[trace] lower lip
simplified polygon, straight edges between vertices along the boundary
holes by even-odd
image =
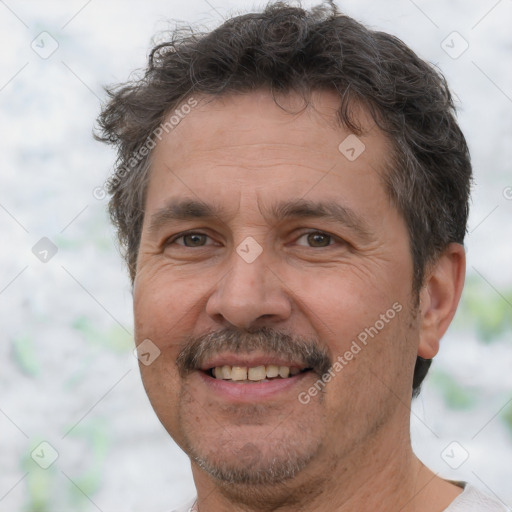
[[[278,397],[278,395],[290,390],[310,375],[313,371],[308,371],[300,373],[294,376],[282,379],[273,379],[266,382],[258,382],[250,383],[219,379],[210,376],[202,371],[198,371],[199,376],[208,388],[217,396],[221,398],[236,402],[255,402]]]

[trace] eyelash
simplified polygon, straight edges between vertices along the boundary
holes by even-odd
[[[178,240],[191,235],[198,235],[205,236],[209,238],[211,238],[205,233],[194,231],[188,231],[190,232],[185,232],[177,235],[168,239],[165,243],[166,246],[173,244]],[[182,244],[178,244],[178,245],[182,245],[184,247],[188,247]]]
[[[330,241],[341,243],[346,243],[345,241],[329,233],[318,230],[310,230],[302,233],[297,239],[298,240],[306,236],[316,234],[322,235],[330,238]],[[205,236],[211,239],[208,234],[197,231],[188,231],[190,232],[185,232],[172,237],[165,242],[165,247],[174,244],[177,240],[182,239],[187,236],[194,235],[198,235]],[[334,244],[329,243],[329,245],[321,247],[315,247],[307,246],[310,248],[324,248],[329,247]],[[177,244],[183,247],[192,248],[183,244]],[[206,246],[198,246],[195,248],[201,248]]]

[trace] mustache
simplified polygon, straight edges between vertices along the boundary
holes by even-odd
[[[293,360],[298,362],[305,367],[311,369],[320,376],[327,372],[332,365],[331,359],[326,348],[322,346],[315,340],[297,335],[289,335],[268,327],[264,327],[256,330],[244,331],[228,328],[206,334],[199,337],[189,337],[185,345],[179,353],[176,362],[179,372],[182,377],[199,368],[211,357],[227,351],[237,353],[248,353],[258,350],[275,357]]]

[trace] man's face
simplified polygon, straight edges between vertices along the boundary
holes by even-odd
[[[154,149],[134,291],[134,307],[137,344],[149,338],[162,353],[151,365],[141,367],[143,382],[158,417],[176,442],[205,470],[221,479],[249,483],[279,481],[341,459],[353,452],[402,434],[408,437],[408,421],[413,369],[418,347],[418,329],[411,310],[412,262],[406,224],[387,197],[381,176],[389,162],[390,144],[361,109],[358,116],[367,130],[358,140],[334,121],[339,99],[328,92],[314,94],[313,107],[293,116],[276,106],[269,93],[259,92],[200,102]],[[300,112],[299,98],[289,95],[280,102]],[[318,381],[331,363],[330,376]]]

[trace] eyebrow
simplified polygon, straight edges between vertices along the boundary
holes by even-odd
[[[301,199],[281,202],[271,205],[265,217],[269,221],[277,223],[286,220],[312,218],[329,220],[343,225],[358,235],[362,240],[366,241],[372,238],[372,233],[366,221],[352,209],[333,201],[317,201]],[[148,229],[149,233],[155,233],[164,226],[175,221],[187,221],[196,219],[209,220],[215,219],[224,223],[224,210],[218,206],[191,199],[171,199],[165,206],[152,214]]]
[[[290,219],[312,218],[329,220],[343,225],[353,231],[364,240],[369,240],[372,236],[372,232],[366,221],[358,214],[353,209],[331,200],[320,202],[302,199],[299,199],[288,202],[283,202],[273,205],[270,210],[271,217],[274,221],[278,221]]]
[[[176,221],[184,221],[196,219],[210,219],[222,217],[222,211],[213,205],[209,205],[199,201],[187,199],[174,199],[167,202],[166,206],[158,210],[151,215],[151,220],[148,229],[149,233],[154,233],[167,224]]]

